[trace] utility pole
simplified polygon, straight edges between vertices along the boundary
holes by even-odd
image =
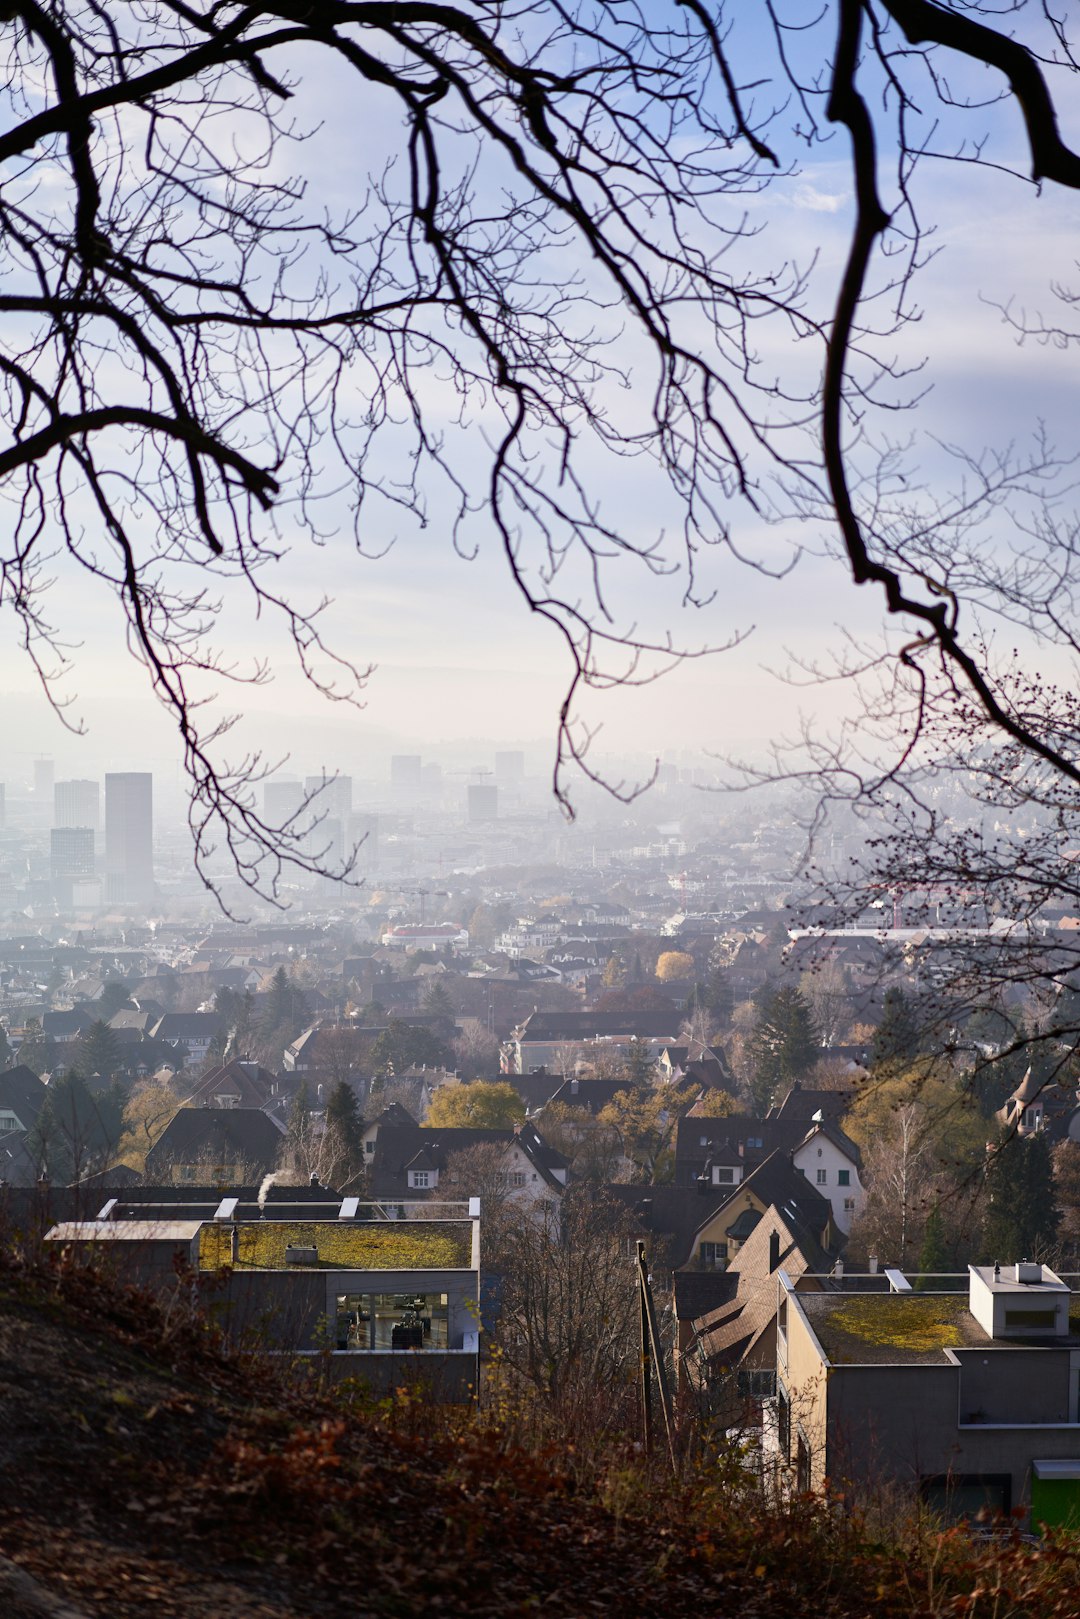
[[[646,1455],[650,1453],[652,1442],[651,1373],[653,1362],[655,1366],[670,1462],[674,1472],[676,1464],[675,1436],[672,1403],[662,1345],[660,1339],[645,1254],[645,1244],[640,1239],[637,1243],[637,1254],[640,1306],[643,1432]]]
[[[644,1243],[639,1240],[637,1244],[639,1279],[641,1398],[643,1445],[646,1456],[650,1456],[652,1449],[652,1412],[651,1403],[652,1387],[651,1364],[651,1339],[646,1301]]]

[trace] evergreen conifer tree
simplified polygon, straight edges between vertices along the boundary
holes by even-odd
[[[765,999],[748,1045],[752,1067],[750,1087],[753,1102],[758,1116],[764,1115],[779,1089],[802,1077],[817,1061],[820,1051],[819,1039],[810,1009],[799,990],[788,985],[772,991]]]
[[[871,1045],[870,1061],[872,1068],[888,1063],[908,1062],[917,1055],[921,1044],[921,1033],[913,1003],[901,989],[894,986],[887,989],[882,1006],[882,1016]]]
[[[987,1262],[1011,1263],[1020,1258],[1037,1258],[1045,1255],[1056,1239],[1060,1216],[1056,1206],[1051,1155],[1045,1134],[1038,1133],[1025,1137],[1013,1135],[1005,1139],[995,1150],[986,1178],[987,1203],[983,1233],[983,1255]]]

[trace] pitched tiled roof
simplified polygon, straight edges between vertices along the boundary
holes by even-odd
[[[249,1165],[265,1172],[275,1167],[284,1134],[283,1128],[261,1110],[250,1108],[223,1109],[186,1107],[179,1110],[147,1155],[147,1173],[158,1173],[158,1166],[173,1164],[197,1164],[203,1160],[214,1163],[232,1162]]]

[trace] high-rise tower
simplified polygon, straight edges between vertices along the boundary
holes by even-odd
[[[108,902],[130,905],[144,904],[152,901],[154,890],[153,855],[153,813],[152,776],[148,773],[118,773],[105,776],[106,860],[106,897]]]

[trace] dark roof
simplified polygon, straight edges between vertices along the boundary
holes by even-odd
[[[474,1146],[492,1143],[508,1147],[517,1144],[548,1185],[561,1189],[568,1166],[566,1158],[546,1143],[533,1124],[525,1123],[518,1132],[511,1129],[439,1128],[392,1124],[380,1126],[371,1166],[371,1190],[373,1195],[382,1197],[398,1195],[409,1170],[431,1168],[444,1172],[452,1155]]]
[[[394,1196],[402,1190],[403,1178],[418,1153],[424,1151],[429,1154],[431,1166],[445,1171],[448,1158],[453,1154],[486,1143],[510,1144],[514,1139],[514,1131],[510,1129],[487,1130],[464,1127],[440,1129],[428,1129],[418,1124],[380,1124],[370,1171],[371,1191],[374,1196]]]
[[[565,1075],[558,1073],[550,1073],[544,1068],[539,1068],[522,1075],[507,1074],[498,1076],[500,1080],[510,1084],[525,1104],[527,1113],[532,1113],[541,1109],[557,1092],[564,1082]]]
[[[403,1105],[397,1102],[392,1102],[385,1107],[375,1118],[366,1122],[365,1129],[375,1125],[381,1133],[384,1128],[394,1125],[401,1125],[415,1128],[419,1128],[418,1123]]]
[[[548,1180],[558,1180],[560,1184],[564,1184],[570,1161],[560,1152],[548,1144],[532,1122],[526,1122],[520,1126],[517,1132],[517,1140],[519,1145],[536,1168],[541,1171]]]
[[[257,1064],[234,1061],[212,1070],[197,1083],[189,1097],[189,1104],[197,1107],[215,1105],[220,1096],[237,1096],[241,1107],[262,1108],[270,1098],[274,1076]]]
[[[533,1012],[516,1031],[519,1038],[528,1041],[583,1041],[598,1035],[636,1037],[645,1039],[675,1037],[681,1017],[678,1011],[665,1012],[631,1010],[607,1012]]]
[[[832,1212],[830,1203],[793,1165],[789,1155],[782,1151],[775,1151],[732,1191],[731,1197],[739,1197],[748,1190],[766,1207],[775,1207],[785,1221],[796,1221],[808,1232],[819,1238],[829,1225]]]
[[[168,1163],[195,1164],[204,1159],[214,1163],[234,1162],[267,1171],[276,1163],[283,1139],[283,1131],[266,1113],[254,1108],[221,1109],[184,1107],[176,1114],[147,1155],[147,1170],[151,1173]]]
[[[795,1081],[781,1103],[771,1108],[767,1115],[768,1121],[800,1121],[808,1126],[816,1113],[820,1112],[824,1120],[839,1121],[850,1106],[857,1092],[855,1084],[840,1090],[804,1089],[799,1081]]]
[[[172,1041],[194,1040],[200,1042],[205,1039],[212,1038],[224,1028],[223,1019],[216,1013],[182,1013],[166,1012],[158,1021],[151,1031],[154,1039]]]
[[[731,1226],[726,1228],[725,1235],[740,1243],[747,1240],[763,1217],[762,1211],[752,1208],[744,1208],[736,1217]]]
[[[735,1298],[738,1287],[738,1273],[729,1269],[725,1271],[702,1271],[678,1270],[673,1277],[674,1287],[675,1314],[678,1320],[695,1320],[729,1303]]]
[[[632,1082],[628,1079],[578,1079],[570,1077],[565,1080],[549,1099],[553,1102],[587,1110],[595,1116],[607,1106],[619,1092],[632,1089]]]
[[[43,1035],[52,1038],[81,1034],[89,1030],[95,1020],[83,1010],[77,1008],[72,1010],[60,1011],[47,1011],[42,1014],[41,1023]]]
[[[696,1230],[728,1202],[732,1194],[732,1188],[700,1190],[669,1185],[653,1186],[638,1184],[609,1184],[604,1187],[604,1195],[623,1206],[637,1225],[643,1238],[652,1237],[663,1241],[672,1264],[682,1264],[691,1251]]]
[[[23,1127],[28,1130],[36,1119],[47,1095],[47,1087],[31,1069],[24,1065],[19,1065],[0,1073],[0,1107],[15,1113]]]

